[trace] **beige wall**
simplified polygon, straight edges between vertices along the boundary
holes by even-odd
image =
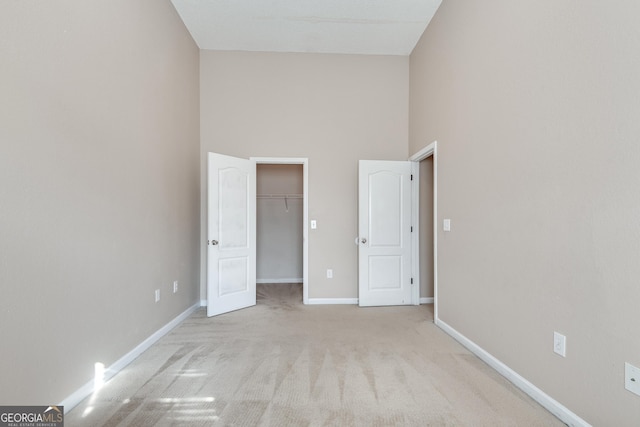
[[[198,50],[168,0],[104,1],[5,1],[0,4],[0,191],[0,355],[0,404],[57,404],[93,378],[94,362],[111,364],[197,301],[199,294],[198,269],[199,195]],[[173,280],[180,280],[180,293],[169,295]],[[162,300],[156,305],[153,298],[155,288],[161,289]]]
[[[309,231],[309,298],[357,298],[357,248],[354,243],[357,232],[357,160],[362,159],[378,159],[401,160],[408,158],[408,57],[254,53],[201,51],[201,168],[203,201],[206,192],[204,153],[211,151],[246,158],[251,156],[304,157],[309,158],[309,218],[317,220],[318,229]],[[206,299],[204,256],[206,245],[202,244],[201,296]],[[206,235],[205,209],[203,205],[201,226],[203,243]],[[326,279],[327,268],[334,269],[334,279]]]
[[[640,54],[639,1],[579,2],[494,0],[490,2],[444,1],[411,57],[410,152],[438,139],[438,222],[451,217],[452,232],[438,234],[440,318],[593,425],[632,426],[640,420],[640,397],[624,390],[624,361],[640,366],[640,285],[640,141]],[[553,331],[567,335],[567,358],[552,353]]]

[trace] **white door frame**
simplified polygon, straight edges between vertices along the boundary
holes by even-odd
[[[308,210],[308,158],[269,157],[249,157],[257,164],[301,164],[303,167],[303,304],[309,304],[308,287]]]
[[[434,322],[438,321],[438,304],[437,245],[438,227],[437,204],[437,141],[434,141],[410,157],[409,160],[414,162],[414,174],[416,178],[412,196],[413,222],[417,230],[413,235],[413,257],[412,261],[413,275],[419,286],[420,280],[419,245],[419,175],[419,162],[431,156],[433,159],[433,226],[434,230],[433,237],[433,269],[434,291]]]

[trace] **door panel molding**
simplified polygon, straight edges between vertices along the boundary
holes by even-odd
[[[358,289],[360,306],[409,305],[419,303],[419,298],[415,298],[415,288],[419,288],[419,283],[412,280],[412,183],[411,179],[412,163],[408,161],[381,161],[359,160],[359,241],[358,260],[359,282]]]
[[[207,249],[207,315],[212,316],[255,305],[256,300],[256,166],[254,161],[208,152]]]

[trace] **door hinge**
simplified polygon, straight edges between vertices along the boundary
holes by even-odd
[[[413,181],[413,174],[410,175],[410,180]]]
[[[410,283],[413,284],[414,282],[413,278],[411,278]]]
[[[410,232],[413,232],[413,226],[410,227]]]

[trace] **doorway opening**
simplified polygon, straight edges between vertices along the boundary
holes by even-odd
[[[437,281],[437,179],[437,140],[410,157],[410,161],[416,162],[414,168],[419,178],[418,184],[414,190],[414,217],[418,227],[418,232],[414,239],[414,255],[413,264],[419,279],[420,304],[433,304],[433,321],[438,320]]]
[[[418,267],[420,271],[420,304],[432,304],[434,301],[434,276],[430,273],[434,271],[433,245],[434,237],[433,196],[433,156],[424,159],[419,162],[419,219],[419,263]]]
[[[299,164],[263,164],[256,164],[256,281],[257,303],[270,299],[298,301],[302,304],[303,269],[303,166]]]
[[[251,157],[256,164],[256,198],[256,270],[257,296],[287,294],[290,299],[292,292],[301,292],[301,299],[304,304],[308,303],[308,158],[265,158]]]

